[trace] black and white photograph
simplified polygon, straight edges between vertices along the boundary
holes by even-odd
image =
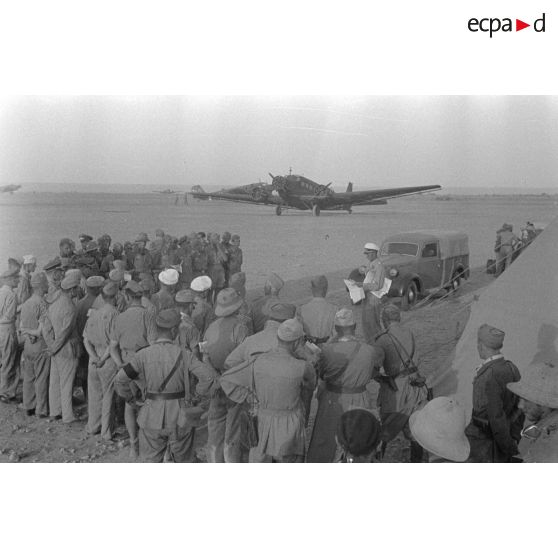
[[[558,88],[552,71],[557,42],[551,5],[514,0],[464,3],[285,0],[275,4],[246,0],[199,3],[173,0],[82,3],[24,1],[2,5],[0,117],[0,455],[2,547],[5,553],[46,556],[183,555],[277,556],[402,555],[424,556],[551,554],[558,450],[558,307],[556,295],[558,224]]]

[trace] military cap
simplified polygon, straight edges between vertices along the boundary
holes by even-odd
[[[171,329],[178,326],[181,320],[179,312],[173,308],[168,308],[160,311],[157,315],[155,319],[156,324],[159,328],[166,329]]]
[[[225,231],[222,235],[222,240],[224,241],[229,240],[233,237],[231,237],[231,233],[227,231]]]
[[[98,242],[107,241],[110,243],[112,240],[110,236],[110,235],[106,234],[102,234],[98,239]]]
[[[364,254],[369,253],[373,251],[379,251],[379,249],[378,245],[372,242],[368,242],[370,243],[366,243],[364,247]]]
[[[114,268],[116,269],[112,269],[109,273],[109,278],[111,281],[118,282],[122,281],[124,278],[124,273],[122,270],[118,269]]]
[[[25,255],[23,258],[23,265],[29,265],[36,264],[36,257],[32,255]]]
[[[61,283],[60,287],[64,290],[68,290],[75,287],[79,286],[80,282],[80,278],[75,274],[71,274],[69,275],[64,277]]]
[[[42,286],[46,286],[47,284],[47,280],[46,275],[42,272],[36,271],[31,274],[30,279],[30,283],[32,287]]]
[[[127,282],[125,286],[125,290],[129,291],[137,295],[143,293],[143,289],[140,285],[140,284],[133,280],[131,280]]]
[[[348,308],[342,308],[336,312],[334,320],[334,325],[340,327],[347,327],[354,326],[356,323],[352,310]]]
[[[87,234],[83,233],[82,232],[79,236],[79,240],[82,242],[89,242],[93,240],[93,237]]]
[[[135,242],[145,242],[145,243],[149,241],[148,235],[144,232],[138,234],[135,240]]]
[[[421,446],[435,455],[454,462],[465,462],[470,454],[470,444],[465,434],[466,422],[465,412],[456,400],[446,397],[437,397],[429,402],[421,409],[412,414],[409,421],[411,433]]]
[[[401,317],[400,309],[396,306],[393,304],[388,304],[383,308],[382,312],[385,318],[391,321],[400,321]]]
[[[243,298],[246,294],[246,290],[245,286],[246,280],[246,276],[244,272],[239,272],[232,275],[229,280],[229,286],[237,291]]]
[[[268,317],[273,320],[282,322],[286,320],[293,319],[296,314],[296,306],[292,304],[280,302],[277,302],[269,307],[267,314]]]
[[[295,341],[303,337],[304,333],[302,324],[298,320],[294,319],[289,319],[283,322],[282,322],[278,329],[277,334],[279,339],[286,342]]]
[[[78,269],[67,269],[65,273],[64,277],[76,277],[79,282],[83,276],[80,270]]]
[[[97,242],[93,241],[89,241],[85,247],[85,252],[87,253],[95,251],[97,251],[99,247]]]
[[[190,286],[191,289],[199,293],[204,292],[210,289],[212,285],[212,281],[210,277],[203,275],[205,276],[200,276],[193,279]]]
[[[112,250],[113,252],[118,251],[122,252],[124,248],[123,244],[119,242],[114,242],[112,245]]]
[[[66,238],[62,238],[59,242],[59,247],[61,247],[65,245],[72,245],[72,243],[71,239],[64,237]]]
[[[313,289],[326,290],[327,292],[328,286],[328,282],[327,278],[323,275],[319,275],[311,279],[311,285]]]
[[[164,231],[161,229],[156,229],[155,232],[155,236],[162,237],[166,236],[165,235]]]
[[[111,281],[108,281],[104,286],[102,290],[103,295],[107,296],[108,297],[114,297],[117,295],[118,291],[118,286],[115,282]]]
[[[558,409],[558,369],[551,363],[537,363],[529,366],[526,370],[522,372],[520,381],[506,384],[508,389],[520,397],[538,405],[555,409]]]
[[[217,296],[214,312],[217,317],[224,317],[232,314],[242,306],[243,300],[237,292],[232,288],[227,288],[220,291]]]
[[[9,270],[5,270],[0,276],[0,279],[6,279],[11,277],[15,277],[19,275],[19,271],[14,269],[7,269]]]
[[[94,288],[98,288],[103,286],[105,282],[105,279],[101,276],[91,276],[86,279],[86,286],[89,287]]]
[[[363,456],[371,453],[376,447],[380,440],[381,427],[379,422],[375,416],[369,411],[364,409],[352,409],[342,414],[338,422],[337,435],[337,439],[342,448],[350,454],[356,457]]]
[[[183,289],[176,293],[175,297],[175,301],[180,304],[184,304],[191,303],[195,302],[196,294],[192,290],[188,289]]]
[[[240,236],[236,234],[235,234],[231,236],[231,242],[241,241],[240,240]]]
[[[50,271],[61,267],[61,261],[59,257],[58,256],[47,262],[47,264],[42,268],[46,271]]]
[[[284,286],[284,282],[277,274],[273,273],[272,273],[267,277],[266,281],[266,285],[270,286],[277,291],[278,291]]]
[[[502,348],[505,334],[504,332],[494,327],[487,324],[484,324],[479,327],[477,336],[479,341],[484,345],[492,349],[497,350]]]
[[[177,270],[172,268],[170,268],[160,272],[158,276],[159,281],[164,284],[169,286],[177,284],[179,279],[179,274]]]

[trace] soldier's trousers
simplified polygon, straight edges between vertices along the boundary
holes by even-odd
[[[33,342],[26,336],[23,351],[23,362],[22,366],[23,388],[23,405],[26,410],[35,410],[36,415],[48,415],[48,391],[50,372],[50,357],[46,352],[46,345],[42,339]]]
[[[214,394],[210,402],[208,417],[207,461],[211,463],[241,463],[241,454],[242,442],[241,438],[243,430],[242,425],[242,415],[247,411],[244,405],[235,403],[226,397],[222,389],[218,389]]]
[[[49,387],[49,398],[50,416],[55,416],[62,415],[63,422],[72,422],[75,418],[72,403],[73,387],[78,361],[77,357],[71,355],[70,347],[63,347],[57,354],[51,357],[51,363]]]
[[[195,429],[189,426],[182,428],[154,430],[155,429],[140,428],[139,433],[139,447],[141,460],[145,462],[153,462],[162,463],[164,459],[167,448],[172,462],[181,463],[190,463],[195,461],[194,444],[194,437]]]
[[[17,360],[18,352],[18,344],[15,329],[15,324],[0,324],[0,394],[10,399],[14,398],[16,394],[16,390],[19,380],[19,368]]]
[[[91,434],[96,434],[100,432],[102,439],[106,440],[110,440],[113,434],[115,414],[113,404],[115,391],[114,380],[117,370],[116,366],[110,357],[101,368],[97,368],[94,364],[89,364],[87,379],[88,385],[88,420],[86,431]]]
[[[382,330],[381,319],[382,301],[372,294],[367,294],[367,298],[362,301],[362,328],[363,336],[366,342],[371,345],[375,342],[375,337]]]
[[[496,262],[496,276],[500,275],[503,271],[509,267],[512,263],[513,251],[511,246],[502,246],[496,254],[497,259]]]

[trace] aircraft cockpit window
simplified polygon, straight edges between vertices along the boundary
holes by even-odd
[[[397,254],[402,255],[417,256],[419,248],[417,244],[411,243],[389,243],[383,245],[381,251],[381,255],[386,255]]]
[[[422,257],[433,257],[437,256],[437,243],[430,243],[425,245],[422,251]]]

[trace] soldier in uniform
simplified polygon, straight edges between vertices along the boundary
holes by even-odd
[[[25,255],[23,258],[23,264],[22,269],[20,272],[20,278],[16,293],[18,305],[22,305],[32,294],[32,288],[30,282],[31,275],[36,271],[36,258],[32,255]]]
[[[185,289],[178,292],[175,296],[175,302],[180,314],[181,319],[178,331],[178,337],[180,346],[188,349],[198,356],[198,345],[201,339],[200,333],[196,326],[192,317],[192,313],[194,308],[196,296],[193,290]]]
[[[513,232],[513,226],[505,222],[501,229],[497,231],[497,236],[494,250],[496,254],[496,271],[495,276],[498,276],[511,265],[515,246],[519,240]]]
[[[47,295],[50,295],[56,292],[60,288],[60,284],[64,276],[64,271],[62,270],[60,258],[56,257],[49,261],[43,268],[47,278],[48,286],[49,286]]]
[[[74,274],[62,280],[60,287],[49,299],[48,318],[53,330],[53,341],[45,337],[51,359],[49,390],[49,402],[50,416],[56,418],[62,418],[63,422],[70,423],[77,420],[73,410],[72,402],[73,388],[78,362],[80,348],[76,327],[76,309],[72,300],[79,286],[79,281]]]
[[[82,255],[86,253],[85,252],[87,244],[93,240],[93,237],[85,233],[81,233],[79,236],[80,246],[81,244],[81,249],[78,255]]]
[[[243,299],[243,304],[239,310],[238,315],[239,319],[244,323],[248,331],[248,335],[252,335],[252,321],[249,306],[245,299],[246,297],[246,289],[245,285],[246,281],[246,276],[244,272],[239,272],[229,277],[230,288],[233,288]]]
[[[17,300],[14,290],[18,286],[19,276],[16,270],[7,270],[0,275],[0,401],[4,403],[8,403],[15,400],[17,386],[19,379],[19,369],[17,360],[18,346],[16,331],[16,322]]]
[[[317,345],[326,343],[334,331],[334,323],[337,307],[325,299],[328,288],[328,282],[326,277],[322,275],[311,279],[312,300],[302,305],[298,310],[297,317],[303,325],[306,339]]]
[[[113,398],[114,394],[114,378],[116,374],[116,366],[110,355],[110,342],[115,320],[119,313],[115,306],[118,289],[116,283],[108,281],[103,288],[101,295],[104,303],[101,308],[92,312],[87,321],[83,334],[84,347],[89,357],[88,370],[88,421],[85,431],[92,435],[100,433],[102,439],[108,441],[112,439],[114,424]]]
[[[290,319],[281,323],[277,331],[278,347],[256,358],[253,365],[253,381],[255,393],[258,403],[257,413],[258,421],[258,444],[252,453],[251,459],[255,461],[264,461],[271,457],[272,462],[283,462],[292,463],[304,461],[306,441],[306,411],[304,401],[308,401],[315,387],[315,373],[313,367],[305,361],[295,358],[294,354],[300,346],[304,344],[304,332],[301,324],[295,319]]]
[[[519,382],[508,383],[507,388],[520,398],[519,407],[524,413],[526,418],[531,424],[522,430],[522,439],[519,445],[520,453],[523,462],[534,463],[558,463],[558,369],[550,363],[538,363],[530,366],[523,374]]]
[[[230,254],[231,242],[231,232],[226,231],[222,234],[220,246],[226,260],[223,263],[225,279],[224,283],[224,287],[229,287],[229,280],[231,276],[229,265]]]
[[[478,353],[483,362],[477,369],[473,384],[473,407],[471,420],[465,431],[471,446],[470,462],[509,462],[518,452],[517,442],[519,441],[524,418],[523,414],[518,407],[519,397],[505,388],[508,383],[519,382],[520,374],[516,366],[501,354],[505,332],[484,323],[478,330],[477,339]]]
[[[268,318],[268,311],[271,306],[277,302],[280,302],[279,294],[284,284],[283,280],[275,273],[271,273],[268,277],[264,286],[264,295],[253,302],[251,306],[252,331],[255,333],[262,331]]]
[[[322,387],[318,391],[318,407],[307,457],[307,462],[333,462],[338,460],[340,456],[336,452],[335,432],[339,419],[344,412],[354,408],[373,410],[378,393],[377,383],[372,380],[378,375],[383,356],[383,350],[365,344],[355,336],[356,323],[352,310],[344,307],[335,314],[335,329],[337,334],[333,341],[322,346],[321,354],[318,363],[318,375],[323,382]]]
[[[150,252],[146,249],[146,245],[149,239],[146,233],[141,233],[136,237],[135,244],[135,248],[133,252],[133,259],[132,268],[134,271],[136,277],[141,280],[143,274],[151,274],[152,270],[152,258]]]
[[[382,316],[386,328],[377,335],[374,346],[379,348],[382,352],[383,356],[381,363],[384,372],[376,378],[380,383],[378,402],[382,424],[382,453],[385,453],[386,445],[402,431],[405,437],[410,440],[411,462],[422,462],[423,449],[412,437],[408,428],[408,421],[411,414],[418,408],[427,401],[428,391],[423,378],[419,377],[416,365],[418,357],[414,335],[410,329],[400,323],[401,317],[399,308],[392,303],[383,307]]]
[[[191,240],[192,277],[194,279],[207,274],[208,270],[208,255],[207,250],[203,242],[198,238]]]
[[[117,382],[118,387],[125,382],[138,382],[146,391],[146,403],[142,406],[138,418],[140,429],[140,454],[144,462],[162,462],[167,450],[172,462],[195,462],[194,439],[197,413],[197,409],[189,406],[190,394],[190,374],[194,374],[198,380],[197,391],[199,395],[209,394],[218,374],[206,363],[201,363],[191,352],[180,347],[174,343],[181,317],[175,309],[164,309],[156,316],[157,338],[152,345],[137,352],[118,373]]]
[[[126,285],[125,290],[129,300],[128,309],[114,319],[114,327],[111,334],[110,349],[110,354],[117,368],[122,368],[124,364],[130,361],[136,352],[154,342],[157,334],[154,322],[154,316],[142,306],[142,299],[143,289],[136,281],[129,281]],[[137,417],[137,407],[135,401],[144,398],[141,389],[134,388],[135,392],[131,392],[126,396],[125,415],[125,422],[130,438],[130,458],[136,458],[138,454]]]
[[[194,311],[193,309],[192,317],[197,328],[202,336],[204,335],[210,323],[214,321],[216,317],[212,305],[207,301],[211,288],[211,279],[207,276],[203,275],[193,279],[190,286],[191,290],[195,292],[196,297]]]
[[[363,337],[368,344],[374,344],[375,338],[382,328],[381,319],[382,301],[372,292],[380,290],[383,286],[385,278],[385,273],[383,265],[376,259],[380,248],[374,243],[366,243],[364,249],[364,253],[369,261],[368,265],[364,267],[363,272],[365,279],[362,286],[367,298],[362,303],[362,323]]]
[[[211,233],[209,237],[208,256],[208,274],[212,281],[212,293],[211,297],[212,301],[216,301],[216,298],[221,289],[225,288],[225,266],[227,262],[228,256],[224,251],[221,245],[219,235],[215,233]]]
[[[24,302],[21,308],[20,331],[24,341],[22,370],[23,382],[23,406],[28,416],[35,415],[41,418],[48,417],[48,386],[50,370],[50,359],[47,353],[47,346],[42,334],[40,323],[41,318],[45,315],[47,310],[43,295],[47,292],[48,286],[45,274],[40,272],[36,272],[31,275],[30,283],[32,290],[32,296]]]
[[[175,288],[179,280],[179,272],[171,268],[160,272],[158,276],[160,286],[160,290],[151,297],[151,301],[154,305],[157,313],[162,310],[168,308],[172,308],[175,306],[174,293]]]
[[[243,300],[232,288],[221,290],[218,295],[215,310],[216,320],[211,323],[204,334],[203,353],[203,360],[211,365],[219,374],[223,373],[226,358],[247,336],[247,329],[237,316],[238,311],[242,305]],[[241,431],[243,406],[232,402],[225,395],[219,387],[211,398],[208,416],[208,429],[207,458],[208,462],[240,462],[241,452]]]
[[[76,256],[73,250],[73,246],[72,241],[68,238],[62,238],[59,243],[59,253],[61,261],[63,267],[71,268],[75,267]]]
[[[228,250],[229,254],[228,267],[229,277],[236,273],[241,272],[243,261],[243,253],[240,247],[240,239],[239,235],[232,235],[230,243]]]

